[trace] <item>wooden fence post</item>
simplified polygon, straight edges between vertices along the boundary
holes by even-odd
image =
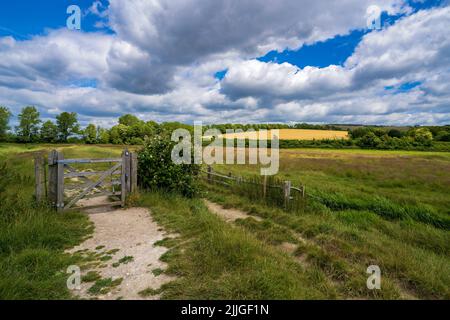
[[[264,175],[263,182],[263,198],[265,201],[267,194],[267,175]]]
[[[58,183],[57,178],[58,174],[57,167],[58,151],[54,150],[49,153],[48,160],[48,183],[47,194],[48,200],[51,205],[56,208],[57,202],[57,185]]]
[[[138,164],[137,153],[133,152],[131,155],[130,159],[131,159],[131,183],[131,192],[137,192],[138,188],[137,185],[137,178]]]
[[[212,171],[212,167],[210,166],[208,166],[207,170],[208,174],[207,178],[209,183],[213,182],[212,181],[212,174],[211,176]]]
[[[127,149],[125,149],[122,154],[122,158],[121,185],[121,203],[122,207],[125,207],[126,203],[126,199],[128,191],[127,182],[128,167],[129,153]]]
[[[125,149],[126,159],[126,166],[125,164],[126,172],[126,179],[127,193],[131,193],[131,153],[127,150],[129,149]]]
[[[45,185],[45,165],[44,158],[42,154],[37,154],[34,159],[35,165],[35,192],[36,202],[40,202],[44,201],[45,195],[46,186]]]
[[[291,181],[285,181],[284,188],[284,194],[285,208],[288,209],[289,203],[291,192]]]
[[[60,212],[64,210],[64,205],[65,207],[64,200],[64,169],[65,165],[62,163],[58,162],[57,165],[57,210]],[[64,160],[64,156],[61,152],[57,152],[57,161],[59,161]]]

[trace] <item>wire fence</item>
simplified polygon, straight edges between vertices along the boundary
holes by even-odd
[[[306,189],[304,185],[297,187],[293,186],[291,181],[287,181],[271,176],[247,176],[249,177],[233,176],[231,173],[225,174],[214,171],[210,165],[206,170],[201,170],[201,177],[209,184],[214,184],[227,188],[240,195],[244,195],[251,200],[282,208],[289,211],[296,210],[303,210],[305,205],[305,193]]]

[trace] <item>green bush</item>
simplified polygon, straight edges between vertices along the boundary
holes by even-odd
[[[196,182],[200,167],[199,165],[191,164],[175,164],[171,158],[172,151],[176,143],[171,141],[167,134],[153,136],[145,141],[144,146],[138,153],[139,168],[138,175],[139,184],[142,188],[151,190],[160,189],[167,191],[174,191],[188,197],[194,197],[198,192],[199,188]]]

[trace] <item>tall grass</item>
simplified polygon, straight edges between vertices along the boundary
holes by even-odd
[[[265,219],[263,223],[240,223],[269,243],[281,238],[279,234],[299,233],[315,246],[299,245],[298,253],[332,279],[343,282],[338,290],[345,296],[364,297],[367,293],[361,291],[361,277],[368,265],[375,264],[381,266],[384,281],[393,284],[400,297],[408,293],[419,298],[450,298],[450,199],[448,195],[450,191],[450,153],[393,152],[350,150],[281,150],[279,179],[307,185],[305,210],[287,212],[276,207],[252,200],[244,193],[235,193],[219,185],[209,186],[205,195],[226,207],[236,207]],[[229,171],[236,175],[251,177],[259,171],[259,166],[238,165],[234,166],[216,166],[219,171]],[[396,297],[387,293],[384,297]]]
[[[90,231],[91,227],[86,216],[79,213],[72,213],[58,214],[44,204],[37,205],[33,198],[33,155],[30,153],[0,155],[0,283],[0,299],[67,299],[72,297],[66,287],[67,276],[65,272],[68,266],[76,263],[76,259],[64,253],[64,249],[71,247],[79,243]]]
[[[421,298],[441,298],[448,299],[450,295],[450,234],[444,230],[411,220],[391,221],[369,211],[343,210],[336,212],[322,206],[311,208],[302,213],[297,214],[261,204],[248,201],[246,197],[231,192],[218,186],[214,186],[207,191],[208,198],[227,207],[235,207],[265,219],[261,222],[244,222],[238,223],[270,243],[279,243],[280,239],[286,241],[291,234],[300,234],[308,241],[300,243],[297,252],[312,264],[311,268],[320,270],[337,282],[337,290],[345,297],[383,298],[390,299],[404,296],[403,290],[410,291],[412,295]],[[371,264],[380,265],[383,276],[383,288],[378,294],[364,289],[365,270]]]
[[[151,208],[153,217],[167,229],[180,235],[175,241],[165,241],[165,245],[171,248],[161,259],[169,264],[167,273],[179,277],[175,281],[163,286],[163,298],[168,299],[303,299],[336,298],[337,294],[332,285],[319,270],[306,271],[286,255],[260,241],[251,233],[240,227],[233,227],[208,211],[201,199],[187,199],[173,194],[152,193],[143,195],[141,205]]]
[[[349,210],[370,211],[390,220],[405,220],[409,219],[431,225],[438,228],[450,231],[450,218],[439,214],[433,207],[427,205],[419,204],[412,205],[396,203],[384,197],[376,195],[370,198],[366,197],[353,198],[337,192],[326,192],[316,191],[311,197],[333,210]]]
[[[274,207],[282,208],[287,211],[299,212],[305,209],[305,202],[302,193],[297,190],[291,189],[291,193],[289,199],[287,200],[284,193],[285,183],[287,181],[274,176],[267,176],[265,179],[263,176],[251,175],[236,177],[230,177],[227,179],[223,173],[213,172],[221,176],[212,175],[210,179],[204,179],[205,183],[210,184],[215,184],[231,190],[248,198],[250,201],[257,202]],[[264,183],[266,186],[264,189]]]

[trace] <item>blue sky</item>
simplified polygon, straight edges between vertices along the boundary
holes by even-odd
[[[0,10],[0,36],[9,35],[19,39],[27,39],[35,35],[45,34],[48,29],[56,29],[65,27],[68,15],[65,14],[68,6],[75,4],[79,6],[82,11],[86,11],[92,6],[93,0],[60,0],[26,1],[20,0],[18,1],[9,1],[2,5],[2,10]],[[98,21],[98,17],[87,15],[82,21],[82,29],[87,32],[98,31],[94,26],[96,21]],[[105,5],[108,2],[104,1]]]
[[[92,0],[20,1],[3,3],[0,17],[0,105],[7,105],[16,116],[22,106],[30,104],[38,106],[44,118],[51,119],[60,111],[77,111],[83,123],[93,122],[106,126],[114,125],[116,115],[131,112],[149,120],[165,121],[169,120],[217,122],[284,122],[402,124],[441,124],[450,122],[446,82],[450,69],[445,58],[448,37],[438,25],[446,25],[448,1],[428,0],[381,0],[377,1],[351,0],[339,5],[331,1],[304,2],[300,0],[280,0],[271,6],[254,0],[245,3],[235,0],[228,0],[215,4],[197,0],[171,0],[146,1],[124,0],[96,1]],[[81,31],[70,31],[66,29],[67,6],[77,4],[83,12]],[[381,10],[381,30],[368,30],[367,25],[367,9],[374,4]]]

